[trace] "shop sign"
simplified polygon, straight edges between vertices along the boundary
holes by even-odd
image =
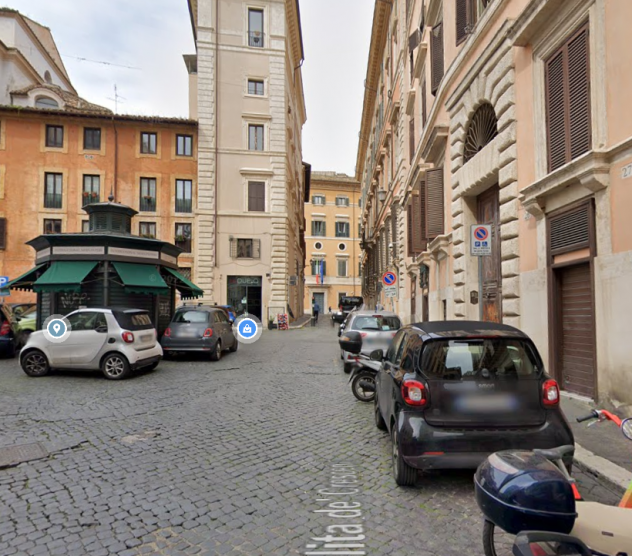
[[[159,253],[156,251],[149,251],[134,249],[124,248],[108,247],[108,254],[129,257],[155,259],[159,259]]]
[[[36,252],[36,260],[39,259],[50,256],[51,252],[51,248],[46,248],[42,250]]]
[[[105,247],[101,246],[79,246],[73,247],[59,246],[55,246],[52,251],[53,255],[101,255],[105,254]]]

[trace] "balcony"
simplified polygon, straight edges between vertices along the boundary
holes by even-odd
[[[94,192],[84,191],[82,195],[82,198],[83,206],[93,203],[95,203],[99,202],[99,194],[98,192]]]
[[[44,208],[61,209],[62,207],[62,194],[51,194],[49,193],[44,196]]]
[[[252,47],[256,47],[263,48],[264,46],[264,33],[259,31],[251,31],[247,33],[248,39],[248,46]]]
[[[140,199],[140,203],[139,210],[142,212],[156,212],[156,201],[155,197],[149,196],[142,196]]]
[[[175,211],[178,213],[192,213],[192,199],[188,199],[176,198],[175,205]]]

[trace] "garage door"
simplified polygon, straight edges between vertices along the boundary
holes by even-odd
[[[594,394],[595,331],[590,265],[586,263],[568,267],[559,270],[560,318],[559,329],[562,346],[559,361],[560,374],[562,386],[565,390],[592,398]]]

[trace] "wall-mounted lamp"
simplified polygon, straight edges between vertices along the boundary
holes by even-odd
[[[378,199],[380,202],[384,202],[386,198],[387,194],[388,193],[384,190],[379,190],[377,194],[378,195]]]

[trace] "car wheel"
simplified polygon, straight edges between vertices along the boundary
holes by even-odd
[[[511,556],[512,553],[515,536],[507,533],[497,526],[492,522],[485,520],[483,531],[483,546],[485,556]]]
[[[211,354],[211,360],[214,361],[218,361],[221,359],[222,353],[222,347],[221,340],[218,340],[214,349]]]
[[[239,343],[237,339],[236,338],[234,339],[234,343],[229,349],[229,351],[234,353],[235,352],[238,350]]]
[[[372,373],[360,373],[354,377],[351,384],[352,392],[356,398],[360,401],[369,403],[372,402],[375,397],[375,379]],[[361,383],[365,383],[372,384],[373,389],[365,389]]]
[[[46,356],[40,350],[31,350],[21,358],[21,365],[24,372],[31,377],[41,377],[47,375],[50,369]]]
[[[417,475],[417,470],[408,465],[401,456],[396,424],[394,424],[391,435],[392,443],[392,457],[393,475],[396,483],[400,486],[414,486]]]
[[[126,378],[131,371],[128,360],[122,355],[117,353],[112,353],[104,358],[101,365],[101,370],[106,378],[112,380],[120,380]]]
[[[349,374],[352,370],[354,366],[353,363],[349,363],[345,362],[343,368],[344,372],[347,374]]]
[[[378,429],[382,431],[386,431],[387,429],[386,423],[383,418],[380,411],[378,401],[377,394],[374,399],[374,416],[375,424]]]

